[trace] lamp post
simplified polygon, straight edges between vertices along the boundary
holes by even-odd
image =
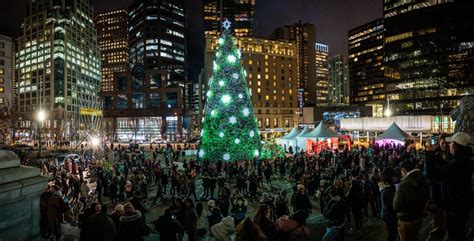
[[[38,158],[42,157],[41,156],[42,150],[42,134],[41,132],[43,124],[47,117],[47,115],[45,111],[43,110],[39,110],[36,115],[36,118],[39,123],[38,131],[39,147]]]

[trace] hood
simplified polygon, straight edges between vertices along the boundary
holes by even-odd
[[[247,206],[248,205],[248,201],[245,199],[243,199],[242,205],[245,206]],[[235,199],[234,201],[234,205],[235,205],[239,204],[236,202],[239,200]]]
[[[235,226],[235,222],[233,217],[229,216],[228,216],[224,218],[223,218],[221,222],[226,226],[229,227],[233,227]]]
[[[407,173],[407,176],[404,177],[403,180],[404,181],[415,187],[418,187],[422,185],[424,181],[422,172],[418,169],[415,169]]]
[[[132,222],[137,220],[141,218],[141,213],[137,210],[134,211],[130,213],[126,213],[121,216],[120,219],[121,222]]]
[[[379,190],[381,191],[387,188],[391,187],[391,185],[386,183],[381,182],[377,185],[379,186]]]

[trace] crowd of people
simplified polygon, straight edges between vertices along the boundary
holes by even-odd
[[[97,160],[91,157],[78,164],[69,161],[60,167],[44,163],[43,172],[52,176],[53,180],[41,197],[42,236],[58,241],[61,235],[61,223],[65,221],[77,223],[80,229],[80,240],[142,241],[152,232],[159,233],[160,240],[179,241],[186,240],[247,241],[291,241],[304,240],[311,235],[307,219],[312,214],[322,214],[329,222],[322,241],[343,241],[347,232],[364,232],[365,219],[383,219],[388,234],[387,241],[406,241],[417,240],[423,218],[433,216],[433,229],[429,234],[441,237],[445,235],[449,241],[467,241],[465,226],[473,202],[471,194],[472,154],[469,135],[458,133],[449,138],[441,134],[436,147],[429,145],[423,150],[416,150],[413,145],[399,146],[394,145],[361,147],[341,150],[323,150],[317,154],[309,156],[304,153],[289,153],[287,157],[270,160],[250,160],[234,163],[206,160],[201,162],[191,161],[178,162],[180,152],[169,147],[134,150],[120,146],[113,147],[109,160]],[[158,219],[152,221],[147,213],[154,209],[165,211]],[[82,204],[83,208],[71,210],[75,203]],[[290,188],[282,188],[276,182],[289,184]],[[97,194],[96,200],[90,198],[93,192]]]

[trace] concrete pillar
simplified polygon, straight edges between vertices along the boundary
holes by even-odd
[[[20,166],[20,161],[17,155],[10,151],[0,150],[0,240],[24,241],[29,240],[43,240],[40,235],[39,225],[40,215],[40,196],[46,187],[49,179],[40,175],[40,169],[31,167]]]

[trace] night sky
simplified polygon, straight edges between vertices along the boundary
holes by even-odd
[[[257,0],[255,23],[255,32],[257,36],[267,36],[271,33],[273,29],[279,26],[291,24],[298,21],[307,22],[314,24],[316,28],[316,41],[329,45],[330,55],[342,54],[347,56],[347,31],[360,25],[376,19],[382,17],[382,4],[383,0]],[[198,53],[202,51],[203,46],[202,39],[198,37],[203,32],[201,0],[186,0],[186,10],[189,16],[187,33],[191,41],[188,42],[188,52],[193,59],[203,58]],[[18,34],[20,25],[23,17],[26,11],[26,5],[28,0],[1,0],[2,4],[2,8],[0,11],[0,34],[14,37]],[[134,0],[95,0],[96,12],[118,8],[126,7]]]

